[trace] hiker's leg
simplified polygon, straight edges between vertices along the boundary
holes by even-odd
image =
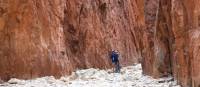
[[[114,73],[115,71],[115,65],[116,64],[112,63],[112,69]]]
[[[118,66],[116,61],[115,63],[115,73],[119,72],[118,71]]]
[[[119,61],[118,64],[119,74],[121,71],[121,67]]]
[[[116,72],[119,73],[120,73],[120,65],[118,60],[116,63]]]
[[[116,71],[116,63],[114,61],[112,65],[113,65],[113,73],[117,72]]]
[[[119,62],[117,62],[117,72],[120,73],[120,69]]]

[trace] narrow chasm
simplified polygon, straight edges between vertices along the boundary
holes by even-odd
[[[200,0],[0,0],[0,87],[84,87],[162,87],[199,87],[200,83],[199,61],[200,45]]]

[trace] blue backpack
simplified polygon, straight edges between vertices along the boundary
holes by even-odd
[[[115,52],[112,52],[111,57],[112,62],[114,63],[118,61],[118,59],[119,55]]]

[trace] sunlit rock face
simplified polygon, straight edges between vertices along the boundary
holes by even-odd
[[[144,23],[143,0],[13,0],[0,0],[0,78],[6,80],[14,77],[26,79],[50,75],[58,76],[69,74],[73,71],[79,68],[88,68],[92,67],[97,68],[108,68],[112,66],[109,59],[109,52],[113,49],[119,50],[120,54],[120,61],[123,66],[130,65],[138,62],[138,60],[142,58],[141,55],[142,50],[140,49],[142,46]]]
[[[66,7],[64,11],[65,15],[64,22],[64,34],[66,42],[65,43],[68,49],[67,52],[68,56],[74,57],[72,61],[77,61],[76,66],[84,67],[88,67],[95,66],[102,67],[109,66],[108,57],[108,53],[113,49],[119,50],[121,59],[121,64],[128,65],[138,61],[138,58],[141,58],[140,51],[139,46],[140,48],[140,42],[142,34],[141,33],[144,26],[144,22],[142,6],[143,2],[138,0],[101,0],[97,1],[89,0],[70,0],[66,2]]]
[[[69,74],[77,69],[90,68],[102,68],[100,69],[110,68],[112,65],[109,59],[109,54],[112,49],[118,50],[120,53],[120,63],[124,66],[131,65],[140,61],[141,61],[143,73],[152,76],[156,78],[171,75],[178,81],[178,83],[184,87],[199,87],[200,85],[199,61],[200,31],[199,27],[200,25],[200,12],[199,8],[200,0],[0,0],[0,79],[7,80],[11,78],[18,78],[27,79],[44,76],[52,75],[58,77]]]
[[[65,53],[66,49],[64,36],[62,20],[64,19],[64,6],[65,1],[61,0],[50,0],[52,1],[44,0],[38,0],[34,1],[30,0],[0,0],[0,75],[1,79],[7,80],[12,77],[23,78],[28,78],[41,76],[48,75],[62,75],[67,73],[73,69],[71,64],[70,59]]]

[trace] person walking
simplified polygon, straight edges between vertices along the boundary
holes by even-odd
[[[111,53],[111,58],[113,65],[114,63],[114,68],[113,68],[115,73],[120,73],[120,69],[119,56],[119,52],[115,50],[114,49]]]

